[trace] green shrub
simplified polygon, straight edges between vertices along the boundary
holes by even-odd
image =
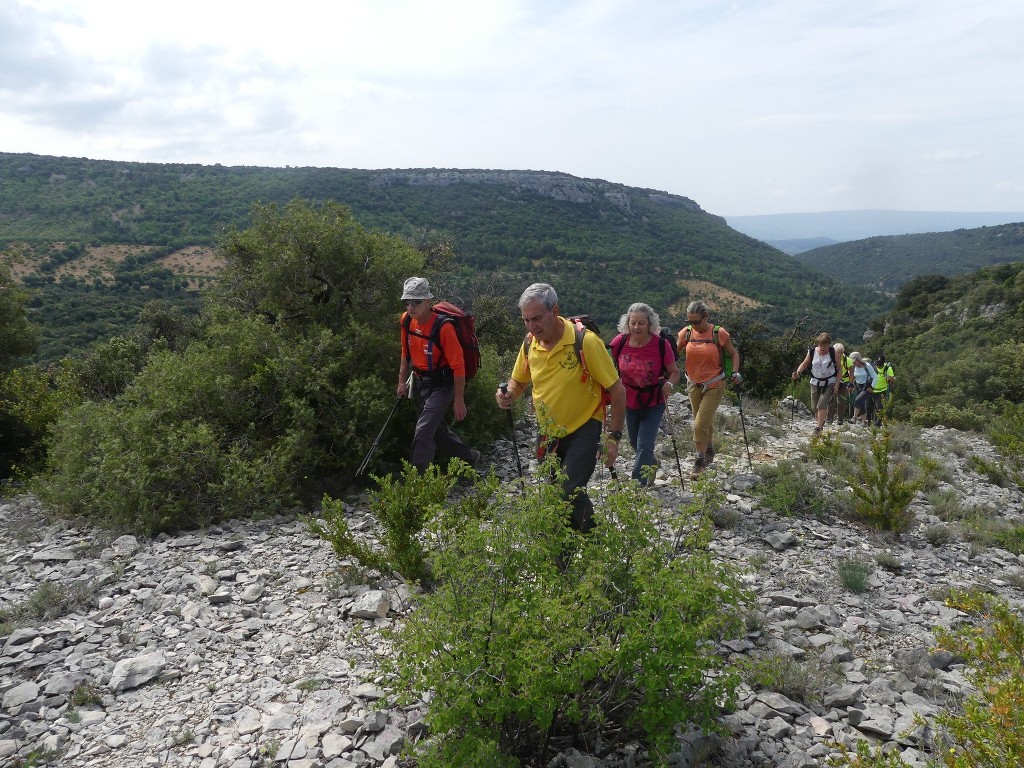
[[[884,429],[879,433],[873,434],[868,451],[861,454],[858,464],[858,473],[849,479],[854,497],[854,507],[856,516],[877,528],[898,533],[906,532],[915,520],[908,508],[920,486],[920,482],[908,480],[908,470],[905,463],[891,460],[893,435],[889,429]]]
[[[903,569],[903,564],[899,557],[887,551],[877,552],[875,559],[876,563],[883,569],[893,573],[900,573]]]
[[[802,661],[798,661],[787,655],[776,652],[770,652],[748,658],[741,666],[743,677],[750,686],[756,689],[763,689],[780,693],[794,701],[802,702],[809,705],[820,704],[826,691],[840,680],[841,676],[836,666],[825,664],[819,655],[811,655]]]
[[[912,466],[912,473],[914,478],[919,480],[923,491],[929,493],[939,488],[942,484],[951,485],[955,479],[948,467],[940,461],[925,454],[916,457]]]
[[[910,420],[912,424],[922,427],[929,427],[940,425],[964,431],[982,431],[990,418],[988,412],[978,407],[960,407],[944,402],[940,402],[923,403],[916,405],[910,413]]]
[[[1015,766],[1024,764],[1024,621],[1018,612],[999,599],[986,595],[955,593],[950,600],[952,606],[972,614],[972,624],[955,631],[936,629],[936,637],[941,646],[967,659],[968,665],[967,677],[976,689],[959,710],[948,710],[935,718],[942,731],[941,748],[936,751],[940,764],[949,768],[974,768],[978,766]]]
[[[451,460],[447,474],[432,464],[423,474],[406,461],[401,477],[372,476],[378,488],[371,493],[370,508],[382,528],[381,542],[383,549],[378,550],[354,537],[348,527],[343,503],[324,495],[321,516],[324,522],[310,521],[312,530],[330,542],[339,559],[354,557],[365,567],[384,573],[397,571],[409,581],[429,580],[429,571],[419,537],[425,522],[444,501],[460,478],[470,476],[473,472],[463,461]]]
[[[842,441],[832,434],[827,433],[817,436],[808,443],[806,450],[808,457],[825,466],[833,465],[847,459],[848,453]]]
[[[837,562],[837,571],[842,585],[848,590],[858,594],[867,591],[869,579],[874,569],[869,561],[858,558],[843,558]]]
[[[52,433],[47,477],[39,479],[38,492],[56,509],[119,527],[148,533],[207,525],[227,517],[260,515],[299,501],[310,503],[348,486],[393,406],[399,357],[398,300],[404,278],[424,272],[425,258],[401,238],[361,229],[345,206],[296,201],[282,208],[256,205],[250,230],[229,232],[219,246],[227,266],[210,296],[203,328],[192,328],[158,307],[143,317],[146,339],[155,339],[144,368],[131,378],[136,349],[128,342],[111,343],[92,381],[115,399],[81,406],[64,415]],[[504,416],[492,401],[500,364],[494,352],[484,348],[484,369],[466,392],[472,415],[462,426],[480,444],[502,431]],[[407,451],[416,418],[413,405],[401,402],[375,453],[373,469],[384,473]]]
[[[924,538],[932,545],[937,547],[947,544],[953,539],[953,535],[951,531],[947,526],[941,525],[931,525],[926,527],[923,532]]]
[[[61,617],[71,613],[86,610],[92,603],[97,586],[91,582],[71,582],[66,584],[48,581],[42,583],[23,601],[15,605],[6,612],[0,614],[0,625],[6,625],[10,627],[47,621]]]
[[[968,459],[967,466],[974,471],[984,476],[991,484],[1003,487],[1012,487],[1014,481],[1001,463],[997,461],[990,461],[976,454],[972,454]]]
[[[82,393],[71,363],[64,362],[50,367],[29,366],[11,371],[0,380],[0,441],[2,456],[0,467],[8,475],[23,478],[29,478],[44,467],[46,458],[45,441],[57,419],[82,402]]]
[[[822,516],[833,510],[827,497],[821,486],[809,475],[801,462],[790,460],[783,460],[774,465],[763,465],[757,469],[762,481],[755,488],[755,494],[763,504],[778,514],[788,516]]]
[[[737,606],[740,596],[736,574],[717,564],[701,547],[675,549],[663,540],[652,521],[650,496],[631,485],[609,495],[597,512],[598,526],[585,537],[568,528],[569,507],[554,485],[527,486],[518,494],[483,481],[461,500],[439,508],[425,526],[437,591],[424,595],[394,639],[396,687],[410,701],[432,692],[426,720],[435,737],[421,746],[420,766],[546,765],[552,753],[576,738],[613,744],[644,734],[654,753],[664,755],[680,722],[714,729],[719,705],[732,700],[737,676],[724,668],[710,641],[740,630]],[[694,536],[709,536],[707,523],[697,522]]]
[[[286,339],[265,323],[254,319],[235,319],[218,326],[211,338],[191,344],[181,356],[167,351],[154,354],[131,388],[112,402],[87,402],[64,416],[54,430],[49,450],[50,473],[33,484],[43,500],[55,509],[119,529],[140,531],[145,534],[205,526],[229,517],[254,516],[272,512],[293,501],[298,472],[307,475],[317,469],[320,457],[315,451],[314,415],[305,399],[295,392],[284,370],[314,370],[315,346]]]
[[[961,501],[961,495],[954,489],[949,488],[929,492],[926,496],[928,501],[932,508],[935,515],[945,522],[955,522],[965,518],[966,512]]]
[[[983,514],[976,514],[966,519],[964,526],[964,535],[967,540],[982,546],[995,547],[1017,554],[1024,554],[1024,526],[991,518]]]
[[[988,424],[988,435],[1006,461],[1012,464],[1017,474],[1015,482],[1021,486],[1020,472],[1024,467],[1024,403],[1009,403],[1004,406],[1003,412]]]
[[[94,683],[90,681],[86,681],[77,685],[68,696],[68,703],[75,708],[96,705],[102,703],[102,696],[100,691]]]
[[[744,518],[743,514],[732,507],[724,506],[719,508],[711,513],[711,518],[715,526],[722,529],[731,529],[740,525]]]
[[[871,746],[866,740],[860,739],[856,745],[855,751],[851,752],[848,747],[842,744],[836,745],[840,752],[839,757],[831,757],[827,760],[829,766],[856,768],[910,768],[909,764],[903,760],[898,750],[887,751],[881,747]]]

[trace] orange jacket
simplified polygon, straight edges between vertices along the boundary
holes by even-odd
[[[440,368],[449,367],[455,377],[465,377],[465,365],[462,347],[452,323],[446,322],[442,324],[438,337],[439,344],[434,344],[431,338],[434,325],[439,319],[433,312],[428,322],[422,325],[413,318],[409,318],[409,334],[405,327],[407,313],[403,313],[401,320],[401,341],[403,352],[413,369],[420,374],[428,374]]]

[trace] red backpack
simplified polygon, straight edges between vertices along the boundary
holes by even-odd
[[[429,338],[437,347],[441,327],[446,323],[452,323],[463,352],[465,367],[465,378],[467,382],[475,376],[480,366],[480,355],[478,339],[475,328],[475,318],[472,313],[443,300],[430,308],[438,317],[431,329],[429,336],[411,330],[411,317],[406,313],[403,320],[403,326],[407,333],[406,357],[409,358],[408,335],[413,335],[422,338]]]

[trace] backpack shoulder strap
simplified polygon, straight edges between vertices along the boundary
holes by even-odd
[[[621,333],[614,338],[609,346],[612,352],[613,362],[617,370],[619,367],[619,359],[627,339],[626,335]]]
[[[401,326],[405,332],[405,357],[407,361],[411,361],[411,353],[409,336],[411,325],[411,317],[406,311],[401,318]]]
[[[581,381],[589,377],[589,372],[587,368],[583,351],[583,344],[587,330],[580,320],[576,319],[572,321],[575,335],[574,342],[574,352],[581,367]]]

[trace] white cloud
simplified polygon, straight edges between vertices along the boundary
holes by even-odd
[[[1013,98],[1024,59],[1024,6],[1016,0],[889,0],[840,6],[824,0],[682,0],[678,2],[493,0],[349,0],[345,3],[182,0],[170,6],[113,0],[9,0],[0,7],[0,150],[144,160],[258,165],[519,167],[558,170],[685,194],[715,213],[732,214],[821,209],[841,200],[850,207],[878,207],[895,200],[912,209],[983,210],[995,205],[1024,210],[1023,194],[997,186],[1024,173],[1020,111]]]

